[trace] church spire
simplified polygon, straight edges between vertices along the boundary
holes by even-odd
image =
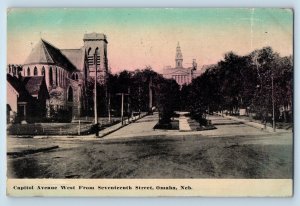
[[[176,50],[176,56],[175,60],[176,66],[174,67],[182,67],[183,58],[180,47],[179,42],[178,42]]]

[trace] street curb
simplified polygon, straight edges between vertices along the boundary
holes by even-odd
[[[97,137],[94,138],[98,139],[102,138],[122,128],[130,124],[129,122],[129,124],[125,124],[120,126],[115,129],[102,134]]]
[[[18,157],[30,154],[34,154],[36,153],[48,151],[59,148],[59,147],[57,144],[56,146],[46,147],[35,149],[29,149],[18,152],[7,152],[7,155],[11,156]]]

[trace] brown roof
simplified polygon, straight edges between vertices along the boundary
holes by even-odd
[[[84,49],[61,49],[61,51],[70,61],[78,70],[82,70],[84,65]]]
[[[29,93],[26,89],[22,81],[18,78],[9,74],[7,74],[7,82],[17,91],[19,96],[18,100],[21,101],[27,102],[31,99],[32,99],[31,95]]]
[[[33,96],[38,95],[44,80],[44,76],[28,76],[23,78],[23,82],[27,91]]]
[[[24,64],[26,65],[31,64],[51,64],[60,66],[65,69],[69,71],[73,71],[77,69],[76,68],[63,54],[60,50],[52,45],[46,41],[42,39],[41,39],[33,49],[30,54],[26,60]]]

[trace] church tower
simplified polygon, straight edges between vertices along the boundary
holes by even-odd
[[[94,33],[96,32],[92,33],[85,34],[83,39],[84,43],[84,48],[87,55],[88,61],[89,76],[93,77],[95,76],[95,69],[97,66],[97,72],[98,72],[97,76],[99,81],[103,84],[105,82],[107,75],[108,70],[107,51],[107,40],[106,35],[105,35],[101,33]],[[97,56],[96,60],[95,56]]]
[[[178,42],[176,50],[175,64],[176,62],[175,68],[182,67],[184,66],[182,66],[183,58],[180,47],[179,42]]]

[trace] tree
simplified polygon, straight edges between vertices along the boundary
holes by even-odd
[[[160,116],[159,121],[162,124],[166,124],[170,123],[170,120],[173,115],[175,110],[178,109],[178,100],[180,99],[179,94],[179,86],[176,82],[175,80],[165,79],[161,77],[157,76],[155,80],[155,93],[157,97],[157,105]]]
[[[255,92],[255,97],[253,100],[253,109],[257,116],[264,122],[270,121],[271,123],[273,105],[272,103],[273,99],[272,95],[272,91],[275,91],[275,88],[272,87],[272,79],[276,76],[275,72],[276,68],[276,63],[279,58],[279,54],[274,52],[271,47],[264,47],[263,49],[257,50],[252,53],[254,63],[256,67],[257,73],[258,83],[257,88]],[[274,110],[277,111],[277,109]]]
[[[225,54],[224,59],[219,62],[215,65],[210,66],[202,75],[193,80],[191,85],[184,87],[181,93],[181,104],[185,104],[182,107],[189,110],[194,118],[200,120],[205,118],[205,114],[209,112],[226,110],[232,113],[238,113],[240,108],[244,108],[253,113],[259,118],[264,121],[270,121],[272,114],[272,90],[274,94],[275,114],[277,119],[280,117],[286,121],[289,119],[292,102],[292,74],[293,62],[292,57],[281,57],[268,46],[259,50],[255,50],[248,55],[242,56],[237,55],[232,52]],[[272,88],[272,77],[274,83]]]

